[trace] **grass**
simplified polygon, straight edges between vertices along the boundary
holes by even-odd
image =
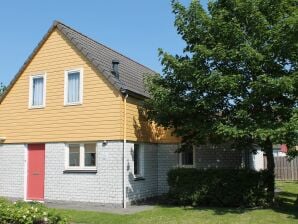
[[[228,208],[199,208],[169,207],[157,206],[151,210],[138,213],[131,215],[119,215],[103,213],[68,210],[58,210],[64,215],[68,217],[73,223],[98,224],[96,223],[105,224],[115,224],[113,223],[134,224],[138,223],[145,224],[153,223],[155,224],[159,223],[166,224],[198,224],[196,223],[205,224],[226,224],[235,223],[244,224],[251,223],[256,224],[260,223],[261,224],[268,223],[272,224],[277,223],[287,224],[294,223],[298,224],[298,206],[294,204],[298,193],[298,182],[277,182],[277,187],[283,191],[279,194],[277,206],[269,209],[244,209],[236,208],[232,209]]]

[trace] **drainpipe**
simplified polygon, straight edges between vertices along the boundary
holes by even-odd
[[[125,209],[127,207],[126,190],[126,156],[126,127],[127,119],[126,104],[128,96],[128,95],[126,92],[123,98],[124,108],[124,117],[123,134],[123,168],[123,208]]]

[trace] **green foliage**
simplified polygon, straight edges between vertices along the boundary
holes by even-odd
[[[188,8],[175,0],[172,3],[176,29],[186,44],[183,56],[174,56],[160,49],[160,55],[163,68],[163,76],[154,76],[147,80],[147,86],[152,97],[146,103],[147,112],[150,119],[163,126],[175,129],[174,134],[183,137],[184,142],[203,143],[207,141],[218,142],[234,140],[253,142],[261,144],[267,140],[276,143],[285,143],[291,146],[298,143],[298,112],[297,108],[298,82],[298,4],[297,0],[216,0],[209,3],[209,12],[205,11],[199,3],[199,1],[193,0]]]
[[[189,168],[180,168],[169,171],[168,176],[168,183],[170,187],[169,194],[169,198],[179,205],[190,205],[194,206],[201,205],[226,207],[227,206],[240,206],[247,207],[266,206],[269,202],[269,198],[266,189],[268,186],[268,178],[270,175],[268,171],[263,171],[259,172],[242,169],[229,170],[215,169],[202,170]]]
[[[193,0],[187,8],[177,0],[173,0],[172,5],[177,31],[186,44],[183,55],[172,55],[160,49],[160,56],[163,67],[163,75],[149,78],[147,84],[151,98],[146,101],[145,105],[149,119],[162,126],[173,129],[175,135],[180,136],[185,144],[197,144],[231,142],[236,147],[241,149],[258,145],[266,152],[268,161],[268,169],[273,175],[274,169],[274,162],[272,152],[272,144],[287,144],[289,149],[298,144],[298,11],[298,0],[215,0],[209,2],[208,11],[204,11],[198,0]],[[274,178],[269,189],[273,199],[274,193]]]
[[[18,202],[12,203],[4,199],[0,199],[0,223],[3,224],[64,224],[68,223],[66,219],[61,216],[53,210],[47,208],[41,204],[37,203],[32,203]]]

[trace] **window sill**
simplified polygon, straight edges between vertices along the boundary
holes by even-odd
[[[44,106],[30,106],[28,109],[32,110],[37,109],[43,109],[46,107]]]
[[[71,106],[69,107],[73,106],[77,106],[82,105],[82,102],[77,102],[75,103],[65,103],[64,106],[66,107],[68,107]]]
[[[79,169],[77,170],[64,170],[63,173],[97,173],[97,170],[92,169],[88,170],[80,169],[82,170]]]
[[[195,165],[179,165],[179,168],[195,168]]]
[[[146,179],[143,177],[134,177],[134,181],[141,181]]]

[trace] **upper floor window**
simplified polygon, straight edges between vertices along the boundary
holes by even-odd
[[[82,104],[83,94],[83,73],[82,69],[77,69],[79,70],[71,70],[65,71],[65,80],[64,103],[66,105],[71,105]]]
[[[46,75],[44,74],[40,75],[35,75],[30,77],[29,103],[29,108],[40,108],[45,107],[45,103],[46,87]]]

